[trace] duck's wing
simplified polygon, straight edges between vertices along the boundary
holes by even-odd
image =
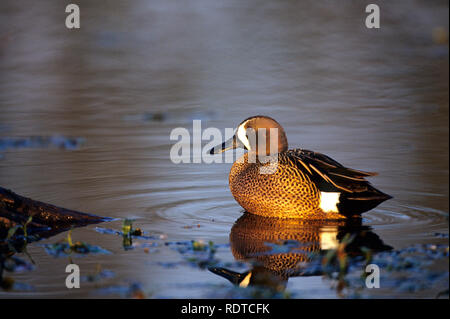
[[[285,155],[300,169],[309,175],[312,180],[316,183],[322,191],[337,191],[349,193],[360,193],[369,191],[373,191],[373,188],[365,178],[366,177],[378,175],[377,173],[361,171],[345,167],[336,161],[323,154],[307,150],[299,149],[294,149],[285,152]]]
[[[294,165],[300,170],[308,176],[321,192],[336,192],[340,193],[338,207],[340,213],[349,216],[358,215],[375,207],[385,200],[387,200],[393,197],[380,191],[371,185],[365,178],[376,175],[376,173],[366,172],[345,167],[329,157],[320,153],[307,150],[297,149],[293,149],[279,154],[279,159],[286,162],[283,164]]]

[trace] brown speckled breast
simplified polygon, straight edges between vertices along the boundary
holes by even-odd
[[[296,275],[302,272],[302,267],[301,262],[310,261],[310,253],[319,253],[321,249],[321,240],[320,234],[325,226],[329,228],[336,228],[340,225],[344,225],[342,221],[327,222],[326,225],[321,221],[300,221],[292,219],[283,219],[262,217],[251,214],[244,214],[235,222],[230,233],[230,244],[233,255],[236,259],[247,261],[254,259],[263,267],[286,279],[291,276]],[[294,241],[293,246],[290,251],[273,251],[272,247],[268,243],[277,244],[282,244],[287,241]]]
[[[248,212],[259,215],[269,217],[319,219],[342,218],[343,216],[337,213],[324,213],[320,208],[320,191],[312,181],[309,176],[300,169],[292,160],[286,152],[281,152],[278,156],[277,170],[272,174],[261,174],[260,169],[265,166],[274,165],[269,163],[264,164],[260,162],[253,163],[249,163],[248,157],[248,153],[245,154],[233,164],[229,177],[229,183],[231,192],[238,203]]]

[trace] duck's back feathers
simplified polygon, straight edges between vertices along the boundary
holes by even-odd
[[[365,172],[344,167],[344,166],[327,156],[323,154],[307,150],[299,149],[294,149],[286,152],[282,155],[289,158],[304,172],[308,173],[311,178],[321,191],[330,192],[339,192],[354,193],[368,191],[370,184],[364,177],[374,176],[377,173]]]
[[[391,196],[383,193],[372,186],[364,177],[376,176],[378,173],[366,172],[345,167],[336,161],[323,154],[307,150],[299,149],[294,149],[281,153],[280,160],[287,160],[293,163],[303,172],[308,174],[320,191],[325,192],[336,192],[340,193],[340,203],[338,204],[339,212],[346,214],[359,214],[371,209],[386,200],[392,198]]]

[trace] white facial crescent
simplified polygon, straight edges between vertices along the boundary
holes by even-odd
[[[249,142],[247,137],[246,136],[246,131],[245,127],[246,121],[239,126],[237,130],[237,134],[236,134],[239,139],[245,146],[248,150],[251,150]]]

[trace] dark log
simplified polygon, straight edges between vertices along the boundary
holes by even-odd
[[[111,218],[97,216],[63,208],[24,197],[4,188],[0,187],[0,239],[4,237],[10,227],[13,227],[18,224],[21,225],[25,224],[31,216],[33,220],[28,225],[27,229],[32,233],[50,233],[54,234],[68,229],[72,227],[77,227],[111,220]]]

